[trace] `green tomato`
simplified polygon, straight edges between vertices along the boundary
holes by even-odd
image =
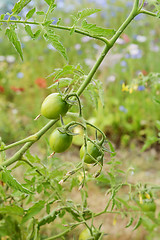
[[[50,136],[49,141],[50,146],[53,151],[57,153],[59,153],[63,152],[69,148],[72,142],[72,140],[73,136],[71,135],[66,134],[68,133],[62,133],[58,130],[56,130],[58,129],[54,130]]]
[[[80,233],[79,238],[78,240],[87,240],[91,239],[98,240],[101,234],[102,233],[95,233],[97,232],[93,231],[93,236],[91,236],[91,234],[88,228],[85,229]]]
[[[97,163],[94,161],[95,160],[91,158],[91,156],[95,158],[96,160],[97,158],[97,157],[101,156],[101,152],[99,150],[92,142],[88,141],[87,142],[87,152],[91,155],[86,154],[84,161],[85,163],[90,164]],[[85,147],[83,144],[80,150],[80,158],[83,159],[85,152]]]
[[[59,118],[60,115],[65,115],[65,114],[68,110],[69,109],[69,105],[66,101],[62,99],[61,95],[58,93],[53,93],[49,95],[48,95],[43,102],[41,108],[41,115],[42,115],[49,119],[55,119]]]
[[[87,240],[91,238],[91,236],[90,232],[88,228],[85,229],[81,232],[79,236],[79,240]]]
[[[156,205],[154,201],[152,200],[154,199],[149,200],[147,199],[142,201],[144,202],[141,204],[140,205],[141,209],[145,212],[155,212],[156,208]]]

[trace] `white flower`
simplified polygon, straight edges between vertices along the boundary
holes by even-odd
[[[14,63],[15,61],[15,57],[11,55],[7,55],[9,56],[6,56],[6,61],[9,63]]]
[[[137,35],[136,38],[136,39],[138,42],[142,42],[142,43],[146,41],[148,39],[146,37],[141,35]]]
[[[0,62],[4,62],[5,61],[5,57],[4,56],[0,56]]]
[[[75,47],[76,50],[80,50],[81,48],[81,44],[76,44]]]

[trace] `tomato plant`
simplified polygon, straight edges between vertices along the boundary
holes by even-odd
[[[64,133],[60,132],[57,128],[56,130],[54,130],[50,136],[49,141],[50,146],[53,151],[57,153],[60,153],[65,151],[69,148],[72,143],[73,136],[66,133]]]
[[[58,93],[53,93],[49,95],[48,95],[43,102],[41,108],[41,115],[42,115],[49,119],[56,119],[60,117],[61,114],[61,116],[65,115],[69,108],[69,104],[64,100],[63,100],[61,95]]]

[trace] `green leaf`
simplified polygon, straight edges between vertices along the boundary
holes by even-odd
[[[108,144],[112,153],[111,154],[111,155],[113,158],[116,154],[115,150],[111,142],[108,141]]]
[[[44,39],[45,37],[46,41],[49,41],[53,46],[54,47],[58,50],[56,51],[59,51],[62,56],[67,60],[68,59],[67,57],[66,50],[62,44],[59,40],[59,36],[55,34],[55,32],[53,30],[49,29],[47,29],[47,33],[44,34]]]
[[[129,206],[126,200],[125,202],[125,200],[118,197],[116,197],[117,200],[122,203],[125,207],[130,208],[130,204]]]
[[[11,205],[13,206],[8,206],[0,207],[0,214],[3,214],[16,215],[22,216],[24,212],[23,208],[20,207],[16,205]]]
[[[79,20],[80,20],[89,16],[102,10],[98,9],[90,8],[88,8],[86,9],[85,9],[81,11],[79,11],[77,15]]]
[[[153,99],[156,103],[160,104],[160,100],[154,97]]]
[[[15,48],[19,54],[22,60],[23,60],[23,54],[21,46],[21,44],[15,31],[15,26],[11,25],[9,29],[8,27],[6,30],[6,33],[5,33],[8,38]]]
[[[39,30],[36,31],[36,33],[33,33],[30,25],[25,25],[25,30],[32,39],[34,39],[38,37],[41,31]]]
[[[30,0],[19,0],[15,5],[13,9],[12,10],[13,13],[16,14],[20,13],[25,6],[30,2],[32,1]]]
[[[54,4],[55,0],[43,0],[50,6],[52,4]]]
[[[140,226],[142,222],[142,218],[140,216],[134,228],[132,229],[135,230]]]
[[[44,15],[46,14],[42,11],[37,11],[36,14],[39,15]]]
[[[71,84],[74,80],[70,78],[60,78],[60,79],[50,86],[47,88],[54,88],[54,89],[58,87],[61,88],[66,87]]]
[[[32,207],[28,209],[26,214],[25,215],[22,220],[22,224],[29,220],[30,219],[37,214],[44,208],[45,202],[45,201],[40,200],[40,201],[35,203]]]
[[[10,187],[23,193],[29,194],[33,194],[33,192],[32,192],[26,188],[21,185],[10,173],[12,171],[5,169],[4,169],[2,173],[2,178],[3,182],[4,182],[10,186]]]
[[[30,19],[32,17],[36,10],[36,8],[34,8],[30,10],[26,15],[26,19]]]
[[[132,216],[130,219],[130,220],[125,227],[126,228],[130,227],[132,224],[134,219],[133,218]]]
[[[54,210],[52,213],[46,216],[39,221],[38,225],[39,227],[46,224],[46,223],[50,224],[49,223],[53,222],[56,218],[60,211],[61,210]]]
[[[5,16],[5,14],[1,14],[0,16],[0,20],[3,20]]]
[[[159,140],[158,138],[154,136],[149,136],[151,137],[148,137],[144,145],[143,146],[141,151],[143,152],[144,151],[148,148],[153,144]]]
[[[95,36],[110,37],[114,35],[115,34],[115,30],[113,29],[102,28],[97,26],[95,25],[97,24],[88,24],[86,20],[83,20],[82,24],[82,28],[84,31],[89,33],[90,35]]]

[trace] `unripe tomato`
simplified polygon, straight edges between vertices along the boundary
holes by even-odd
[[[95,233],[97,232],[93,231],[93,236],[91,236],[91,234],[88,228],[85,229],[81,232],[79,236],[79,240],[87,240],[93,238],[91,239],[98,240],[101,234],[102,233]]]
[[[85,229],[81,232],[79,236],[79,240],[86,240],[90,238],[91,238],[91,236],[90,232],[88,228]]]
[[[49,95],[48,95],[43,102],[41,108],[41,115],[42,115],[49,119],[55,119],[59,118],[60,115],[65,115],[65,114],[68,110],[69,109],[69,105],[66,101],[62,99],[61,95],[58,93],[53,93]]]
[[[97,159],[97,157],[101,156],[101,152],[99,150],[92,142],[88,141],[87,142],[87,151],[90,155],[96,159]],[[85,163],[90,164],[96,163],[96,161],[94,161],[87,153],[84,160]],[[85,145],[82,145],[81,149],[80,150],[80,158],[83,159],[85,152]]]
[[[58,130],[56,130],[58,129],[54,130],[50,136],[49,141],[50,146],[53,151],[57,153],[59,153],[63,152],[69,148],[72,142],[72,140],[73,136],[71,135],[66,134],[68,133],[62,133]]]
[[[140,204],[141,209],[145,212],[155,212],[156,208],[156,205],[154,201],[152,200],[150,200],[146,199],[145,201],[144,199],[142,204]]]

